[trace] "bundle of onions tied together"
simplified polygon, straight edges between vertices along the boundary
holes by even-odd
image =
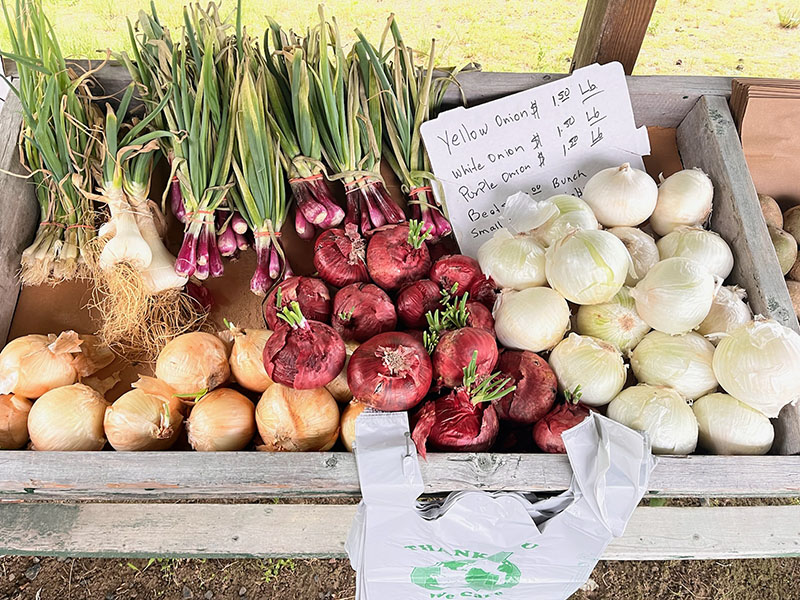
[[[361,32],[356,30],[359,40],[356,49],[358,60],[369,64],[377,81],[385,124],[383,145],[386,158],[402,185],[411,207],[413,219],[420,220],[434,241],[449,234],[452,229],[442,210],[435,202],[431,185],[435,183],[427,154],[421,141],[420,126],[437,113],[444,93],[449,83],[454,80],[453,74],[434,79],[435,42],[432,40],[426,68],[415,65],[416,52],[405,44],[393,14],[388,20],[379,50],[374,49]],[[387,52],[383,46],[390,31],[395,46]]]
[[[308,64],[305,59],[304,40],[292,32],[283,30],[278,23],[270,18],[269,29],[265,34],[266,87],[269,95],[270,117],[274,130],[279,134],[284,163],[295,204],[295,228],[301,239],[314,239],[318,229],[328,229],[339,225],[344,218],[344,211],[337,203],[325,179],[327,175],[322,159],[322,149],[318,125],[312,114],[312,90]],[[270,52],[271,44],[276,48]]]
[[[2,77],[19,99],[22,108],[23,120],[19,141],[20,158],[34,184],[40,209],[40,223],[33,242],[21,255],[21,278],[24,284],[36,285],[48,282],[53,283],[85,275],[87,246],[96,234],[91,200],[92,174],[99,164],[98,142],[100,121],[98,108],[92,103],[91,78],[96,69],[79,74],[64,61],[53,29],[43,12],[41,0],[16,0],[13,11],[5,11],[11,51],[0,55],[16,63],[17,77],[14,82]]]
[[[311,73],[313,114],[321,137],[323,155],[333,172],[330,178],[343,180],[347,197],[345,223],[358,225],[364,234],[376,228],[405,221],[404,213],[391,197],[379,172],[381,155],[382,121],[379,88],[376,76],[365,56],[363,45],[358,42],[349,56],[345,55],[335,18],[328,22],[320,5],[320,24],[310,32],[306,42],[306,60]]]

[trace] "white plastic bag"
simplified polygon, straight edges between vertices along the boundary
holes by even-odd
[[[406,413],[365,412],[357,418],[355,452],[363,496],[346,545],[353,568],[357,571],[356,600],[483,598],[558,600],[567,598],[585,582],[609,542],[620,535],[648,486],[649,477],[655,463],[645,436],[595,413],[563,435],[574,477],[568,492],[541,501],[530,495],[473,491],[452,493],[443,501],[416,503],[424,488],[414,445],[410,440]]]

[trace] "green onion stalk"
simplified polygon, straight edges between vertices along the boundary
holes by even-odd
[[[426,68],[416,65],[416,54],[413,49],[405,45],[394,17],[390,14],[379,53],[357,29],[359,42],[377,79],[385,124],[383,144],[387,161],[400,181],[412,211],[412,218],[419,220],[434,240],[450,234],[452,230],[451,226],[434,199],[432,187],[435,182],[428,157],[421,139],[420,128],[440,106],[442,97],[451,78],[434,78],[435,41],[432,40]],[[389,31],[395,44],[389,52],[384,52],[383,46]]]
[[[130,28],[134,49],[134,59],[126,62],[135,79],[145,87],[144,99],[149,106],[159,102],[163,96],[170,96],[163,112],[164,122],[162,129],[180,133],[169,138],[166,153],[171,160],[171,169],[178,186],[172,184],[169,189],[175,201],[177,186],[180,192],[180,207],[172,206],[185,223],[184,239],[175,266],[176,273],[183,277],[195,276],[201,279],[220,276],[224,270],[217,242],[215,212],[222,207],[232,186],[231,163],[234,119],[231,110],[231,97],[238,59],[235,37],[226,33],[232,25],[220,18],[217,5],[211,2],[206,10],[195,4],[184,8],[184,27],[180,42],[172,43],[168,31],[160,24],[153,5],[151,15],[139,12],[139,36]]]
[[[249,38],[243,38],[243,56],[238,69],[234,90],[233,102],[235,118],[235,157],[233,161],[233,169],[236,177],[238,193],[232,197],[236,203],[236,208],[253,231],[257,265],[250,283],[250,290],[257,295],[265,295],[276,281],[292,273],[280,242],[281,229],[286,219],[288,211],[279,135],[270,124],[269,113],[268,71],[265,61],[253,46]]]
[[[267,79],[270,107],[270,117],[274,130],[278,133],[290,186],[295,202],[295,225],[298,235],[303,239],[314,239],[317,229],[328,229],[339,225],[345,217],[344,210],[340,207],[326,181],[327,174],[322,159],[322,147],[317,124],[312,113],[311,103],[312,87],[302,39],[292,32],[283,30],[277,22],[269,18],[269,27],[264,37],[265,60],[268,68]]]
[[[3,8],[10,39],[11,51],[0,51],[0,56],[15,61],[19,80],[12,82],[3,77],[22,104],[23,120],[19,142],[21,159],[36,187],[36,195],[40,208],[40,224],[32,245],[23,252],[21,278],[28,285],[72,279],[84,275],[87,256],[87,244],[96,234],[91,200],[92,174],[98,167],[99,154],[97,145],[100,114],[91,101],[90,80],[96,69],[78,74],[66,64],[53,29],[43,11],[41,0],[15,0],[12,9],[4,0]]]
[[[389,194],[379,171],[381,155],[382,120],[379,90],[375,75],[364,57],[364,49],[357,43],[349,57],[345,55],[335,18],[328,23],[320,6],[320,24],[311,31],[306,41],[306,57],[312,84],[311,111],[316,120],[326,162],[336,174],[330,177],[343,180],[347,198],[345,223],[360,226],[362,232],[366,233],[381,226],[405,221],[405,215]]]
[[[109,270],[119,263],[129,263],[141,277],[147,293],[153,294],[172,289],[181,289],[188,279],[180,276],[174,270],[175,259],[165,247],[158,232],[148,197],[155,155],[159,150],[158,140],[173,136],[170,132],[148,130],[168,101],[168,96],[143,119],[126,120],[135,89],[133,82],[127,88],[116,112],[107,104],[104,133],[103,158],[99,180],[100,198],[108,205],[110,218],[105,228],[112,234],[100,253],[99,266],[104,270]]]

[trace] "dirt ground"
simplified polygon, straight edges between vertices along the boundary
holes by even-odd
[[[355,596],[354,574],[346,560],[327,559],[305,560],[205,560],[183,559],[68,559],[0,556],[0,600],[132,600],[161,599],[165,600],[218,599],[247,600],[353,600]],[[762,559],[733,561],[600,562],[584,589],[573,596],[574,600],[790,600],[799,598],[800,559]]]

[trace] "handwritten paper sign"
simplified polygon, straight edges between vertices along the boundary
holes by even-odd
[[[445,112],[435,119],[423,124],[421,131],[434,173],[442,185],[438,199],[446,206],[461,252],[474,257],[480,245],[501,227],[500,217],[505,199],[515,192],[524,191],[536,199],[544,199],[556,194],[570,194],[580,196],[587,179],[600,170],[627,162],[639,169],[644,168],[641,156],[650,152],[646,128],[636,128],[624,71],[619,62],[602,65],[595,64],[576,70],[571,76],[469,109],[461,107]]]

